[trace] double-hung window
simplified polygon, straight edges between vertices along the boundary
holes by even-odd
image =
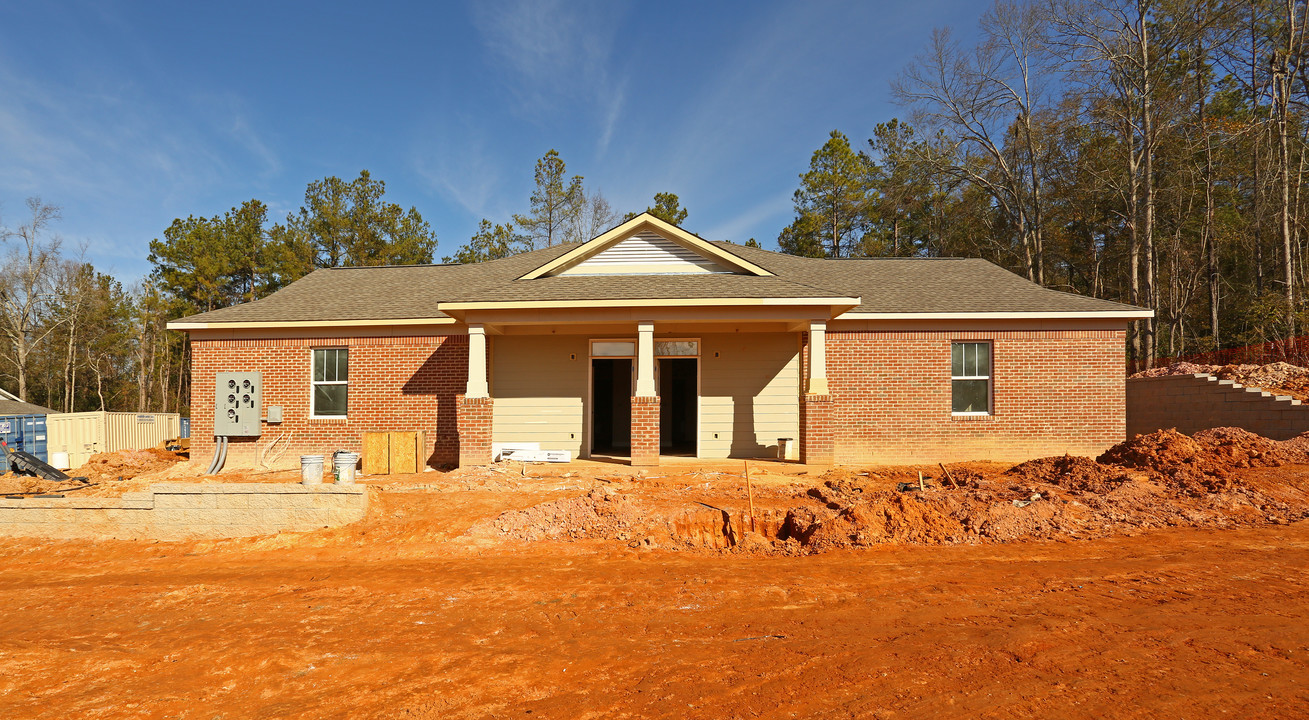
[[[312,401],[311,416],[317,418],[344,418],[347,414],[348,374],[348,351],[344,348],[313,349]]]
[[[952,413],[956,415],[985,415],[991,413],[991,344],[987,342],[953,342],[951,348]]]

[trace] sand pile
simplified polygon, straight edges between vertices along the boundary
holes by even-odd
[[[103,482],[113,480],[134,478],[138,476],[157,473],[170,468],[176,464],[188,460],[184,456],[159,448],[137,450],[125,450],[116,452],[95,454],[81,467],[68,471],[69,476],[85,476],[92,482]]]

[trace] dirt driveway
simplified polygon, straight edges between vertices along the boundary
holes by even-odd
[[[756,556],[635,549],[611,542],[496,542],[463,534],[471,520],[503,506],[504,493],[384,494],[372,521],[339,533],[203,543],[2,544],[0,554],[0,718],[586,718],[900,718],[1309,717],[1309,522],[1231,529],[1169,529],[1089,541],[943,546],[887,546],[798,557]],[[555,496],[544,492],[512,500],[523,507]]]

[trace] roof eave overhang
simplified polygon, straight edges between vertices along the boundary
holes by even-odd
[[[989,312],[847,312],[841,315],[839,319],[846,320],[1011,320],[1034,319],[1121,319],[1126,321],[1153,318],[1155,313],[1150,310],[1136,309],[1132,310],[1091,311],[1011,311]]]
[[[369,319],[361,320],[331,320],[283,321],[215,322],[198,322],[176,321],[167,323],[166,328],[170,330],[183,331],[211,330],[270,329],[302,329],[352,327],[419,326],[451,325],[458,321],[452,317],[434,318]]]

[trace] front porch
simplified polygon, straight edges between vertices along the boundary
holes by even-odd
[[[468,384],[457,405],[461,467],[491,464],[495,444],[532,443],[544,450],[567,450],[572,458],[643,466],[736,459],[769,459],[820,465],[832,463],[831,400],[827,391],[825,334],[832,307],[792,304],[768,306],[760,303],[735,308],[647,308],[634,320],[630,309],[590,308],[564,313],[538,309],[534,312],[470,311],[462,320],[468,324]]]

